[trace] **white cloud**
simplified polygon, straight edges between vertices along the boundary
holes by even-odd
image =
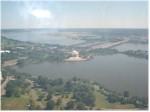
[[[30,11],[30,13],[34,16],[38,18],[50,18],[51,16],[51,12],[49,10],[37,9],[35,10]]]

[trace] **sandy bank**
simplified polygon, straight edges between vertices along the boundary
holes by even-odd
[[[11,66],[16,65],[18,60],[19,59],[15,59],[13,60],[9,60],[4,62],[4,64],[2,64],[2,67]]]
[[[70,61],[83,61],[88,60],[80,57],[69,57],[71,58],[65,59],[63,60]]]

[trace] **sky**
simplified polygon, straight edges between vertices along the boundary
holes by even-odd
[[[1,4],[1,27],[2,29],[25,28],[148,28],[148,1],[37,1],[33,0],[35,1],[2,1]]]

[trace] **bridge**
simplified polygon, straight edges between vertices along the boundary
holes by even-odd
[[[101,44],[99,48],[110,48],[124,43],[128,42],[128,40],[126,38],[125,40],[116,42],[115,43],[111,43],[107,45],[102,44],[102,46]]]
[[[83,47],[81,48],[88,47],[92,47],[93,49],[98,48],[110,48],[124,43],[128,42],[128,39],[124,39],[124,40],[116,42],[102,41],[100,41],[96,42],[98,41],[89,42],[85,42],[73,45],[69,46],[70,47]]]

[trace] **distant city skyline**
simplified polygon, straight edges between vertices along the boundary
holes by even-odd
[[[2,29],[33,28],[148,28],[148,1],[1,1],[1,27]]]

